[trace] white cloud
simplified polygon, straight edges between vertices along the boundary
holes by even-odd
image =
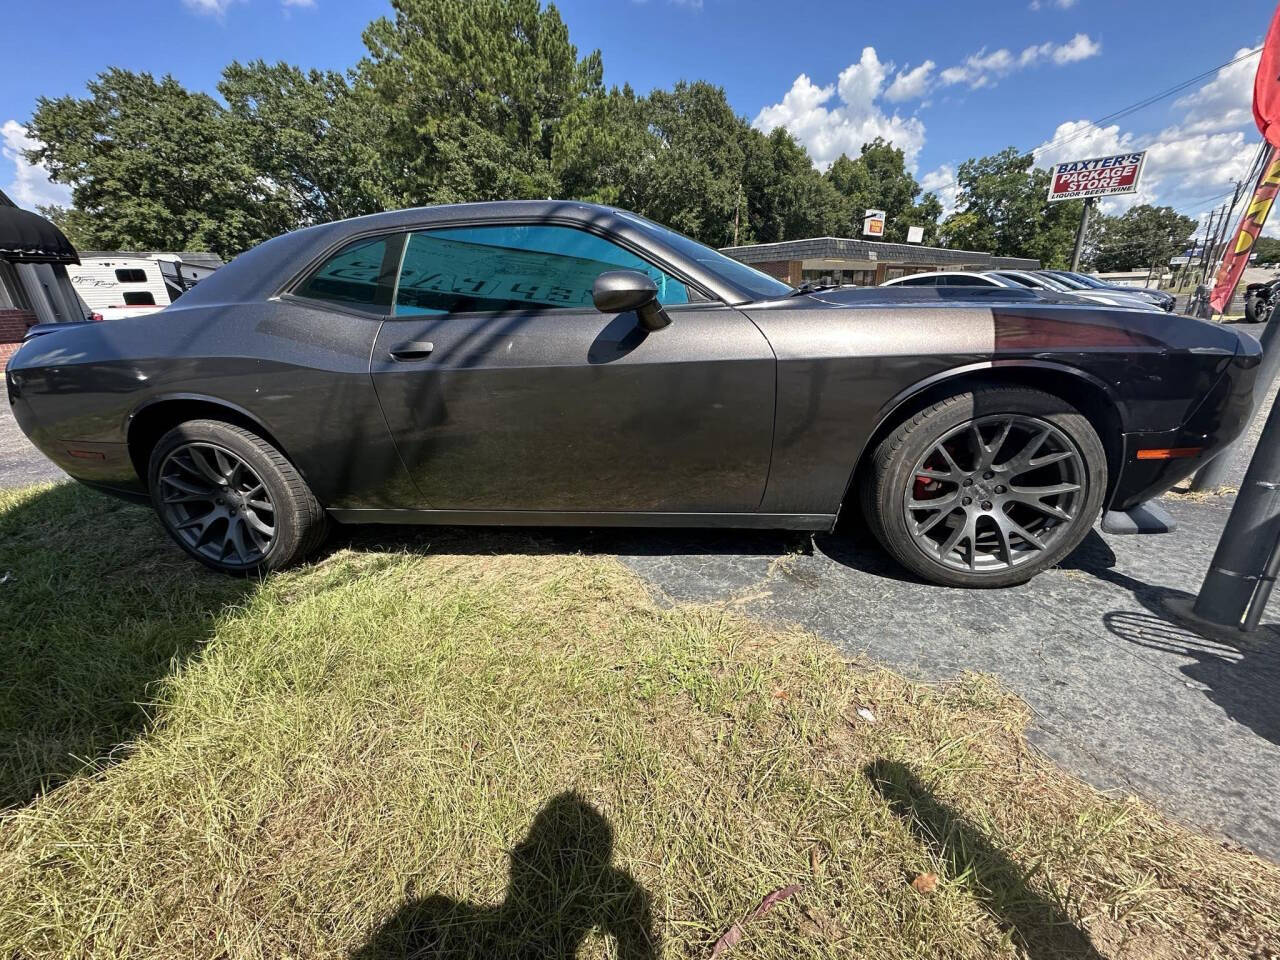
[[[221,17],[235,0],[182,0],[183,4],[194,12],[201,14],[212,15]]]
[[[1046,61],[1061,66],[1100,55],[1102,45],[1083,33],[1078,33],[1065,43],[1059,44],[1050,41],[1026,47],[1016,55],[1006,47],[989,52],[984,48],[968,56],[961,63],[945,69],[937,77],[943,86],[963,84],[974,90],[989,86],[1016,69],[1024,69]]]
[[[836,83],[818,87],[807,74],[800,74],[780,102],[762,108],[752,125],[766,133],[783,126],[803,143],[819,169],[826,169],[842,152],[856,157],[862,145],[880,136],[904,151],[908,166],[912,167],[925,139],[925,127],[919,119],[886,114],[876,101],[880,96],[889,67],[880,61],[873,46],[862,50],[861,59],[841,72]],[[839,102],[833,106],[829,104],[838,95]]]
[[[928,172],[921,178],[920,183],[923,193],[933,192],[938,196],[943,208],[942,215],[944,219],[952,214],[955,210],[958,187],[955,171],[950,165],[943,164],[934,170]]]
[[[885,92],[884,96],[888,101],[898,102],[922,97],[930,87],[936,65],[933,60],[926,60],[914,69],[905,69],[897,74],[892,83]]]
[[[1074,6],[1077,0],[1032,0],[1028,7],[1033,11],[1038,11],[1048,6],[1056,7],[1063,10],[1068,9]]]
[[[1087,34],[1077,33],[1072,39],[1052,50],[1050,55],[1055,65],[1064,65],[1090,58],[1101,53],[1101,44],[1091,39]]]
[[[2,140],[0,151],[5,161],[12,163],[14,168],[13,179],[4,187],[5,191],[16,204],[32,210],[38,205],[56,204],[65,206],[71,202],[70,189],[64,185],[51,183],[45,166],[28,164],[21,151],[40,147],[39,142],[28,136],[26,128],[15,120],[9,119],[0,128]]]
[[[1254,76],[1257,70],[1257,58],[1244,56],[1250,52],[1250,48],[1240,48],[1232,59],[1246,57],[1220,69],[1212,80],[1192,93],[1180,98],[1174,102],[1174,107],[1186,110],[1186,114],[1178,129],[1188,133],[1224,130],[1252,124],[1252,100]]]

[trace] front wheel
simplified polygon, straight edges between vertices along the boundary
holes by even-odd
[[[294,466],[270,443],[246,429],[220,421],[196,420],[180,424],[161,437],[149,459],[149,486],[153,504],[168,533],[189,555],[217,571],[240,575],[259,574],[284,567],[302,558],[322,542],[327,528],[327,516]]]
[[[1107,480],[1105,451],[1093,427],[1079,411],[1056,396],[1030,389],[991,387],[949,397],[928,407],[899,425],[878,447],[861,493],[867,522],[885,548],[902,564],[929,581],[951,586],[996,587],[1021,583],[1062,560],[1086,536],[1101,508]]]

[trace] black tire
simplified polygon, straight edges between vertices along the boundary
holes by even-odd
[[[1014,387],[984,387],[942,399],[903,421],[877,446],[860,490],[863,513],[870,528],[887,551],[905,567],[928,581],[948,586],[1001,587],[1022,583],[1066,557],[1088,533],[1100,511],[1107,483],[1106,452],[1088,419],[1061,398],[1037,390]],[[1038,491],[1076,486],[1065,493],[1038,494]],[[974,453],[971,461],[965,461],[963,443]],[[1042,435],[1041,446],[1031,449],[1034,439]],[[963,539],[946,548],[954,535]],[[1000,438],[1003,422],[1011,424]],[[984,462],[994,469],[977,469]],[[1016,449],[1026,436],[1024,450]],[[909,509],[923,503],[924,510]]]
[[[184,551],[210,568],[234,575],[260,575],[296,563],[322,544],[329,528],[327,515],[293,465],[274,446],[245,428],[215,420],[192,420],[176,426],[161,437],[149,457],[148,480],[152,503],[165,529]],[[232,463],[239,464],[229,471],[223,468]]]
[[[1256,296],[1246,296],[1244,303],[1244,313],[1246,322],[1253,323],[1259,322],[1259,316],[1260,312],[1259,301]]]

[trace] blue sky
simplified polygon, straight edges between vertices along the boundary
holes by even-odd
[[[1256,57],[1240,62],[1154,105],[1099,128],[1090,122],[1224,63],[1260,43],[1275,6],[1265,0],[1224,0],[1214,4],[1136,0],[1038,0],[869,3],[851,0],[563,0],[559,5],[579,50],[602,49],[608,84],[628,82],[642,92],[683,79],[704,79],[723,86],[736,110],[760,127],[787,126],[807,147],[820,167],[879,133],[904,147],[917,177],[949,203],[959,162],[1012,145],[1033,150],[1044,163],[1134,149],[1150,149],[1141,200],[1168,203],[1195,217],[1212,208],[1247,169],[1259,139],[1248,110]],[[84,83],[107,65],[174,75],[187,86],[213,92],[222,67],[233,59],[287,60],[305,66],[346,69],[361,57],[363,25],[390,10],[386,0],[141,0],[108,4],[95,0],[60,0],[7,6],[0,56],[7,69],[0,90],[0,185],[22,205],[66,199],[66,191],[21,161],[17,151],[37,97],[84,93]],[[1112,200],[1112,211],[1136,201]]]

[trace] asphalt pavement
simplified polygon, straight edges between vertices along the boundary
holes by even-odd
[[[539,548],[618,555],[668,602],[693,601],[724,604],[762,618],[801,625],[849,652],[928,681],[944,681],[968,670],[994,674],[1031,705],[1036,717],[1030,737],[1050,758],[1098,787],[1138,793],[1173,817],[1280,860],[1280,599],[1255,634],[1214,641],[1186,629],[1172,612],[1195,596],[1230,508],[1232,497],[1194,498],[1173,494],[1164,501],[1178,522],[1177,533],[1152,537],[1101,536],[1096,530],[1065,563],[1020,587],[987,591],[947,589],[919,583],[897,568],[860,529],[829,535],[778,533],[646,531],[540,531]],[[7,409],[0,416],[0,485],[10,486],[65,477],[25,442]],[[1252,441],[1236,457],[1234,482],[1239,483]],[[1250,429],[1255,442],[1261,418]],[[476,529],[478,542],[490,535]]]

